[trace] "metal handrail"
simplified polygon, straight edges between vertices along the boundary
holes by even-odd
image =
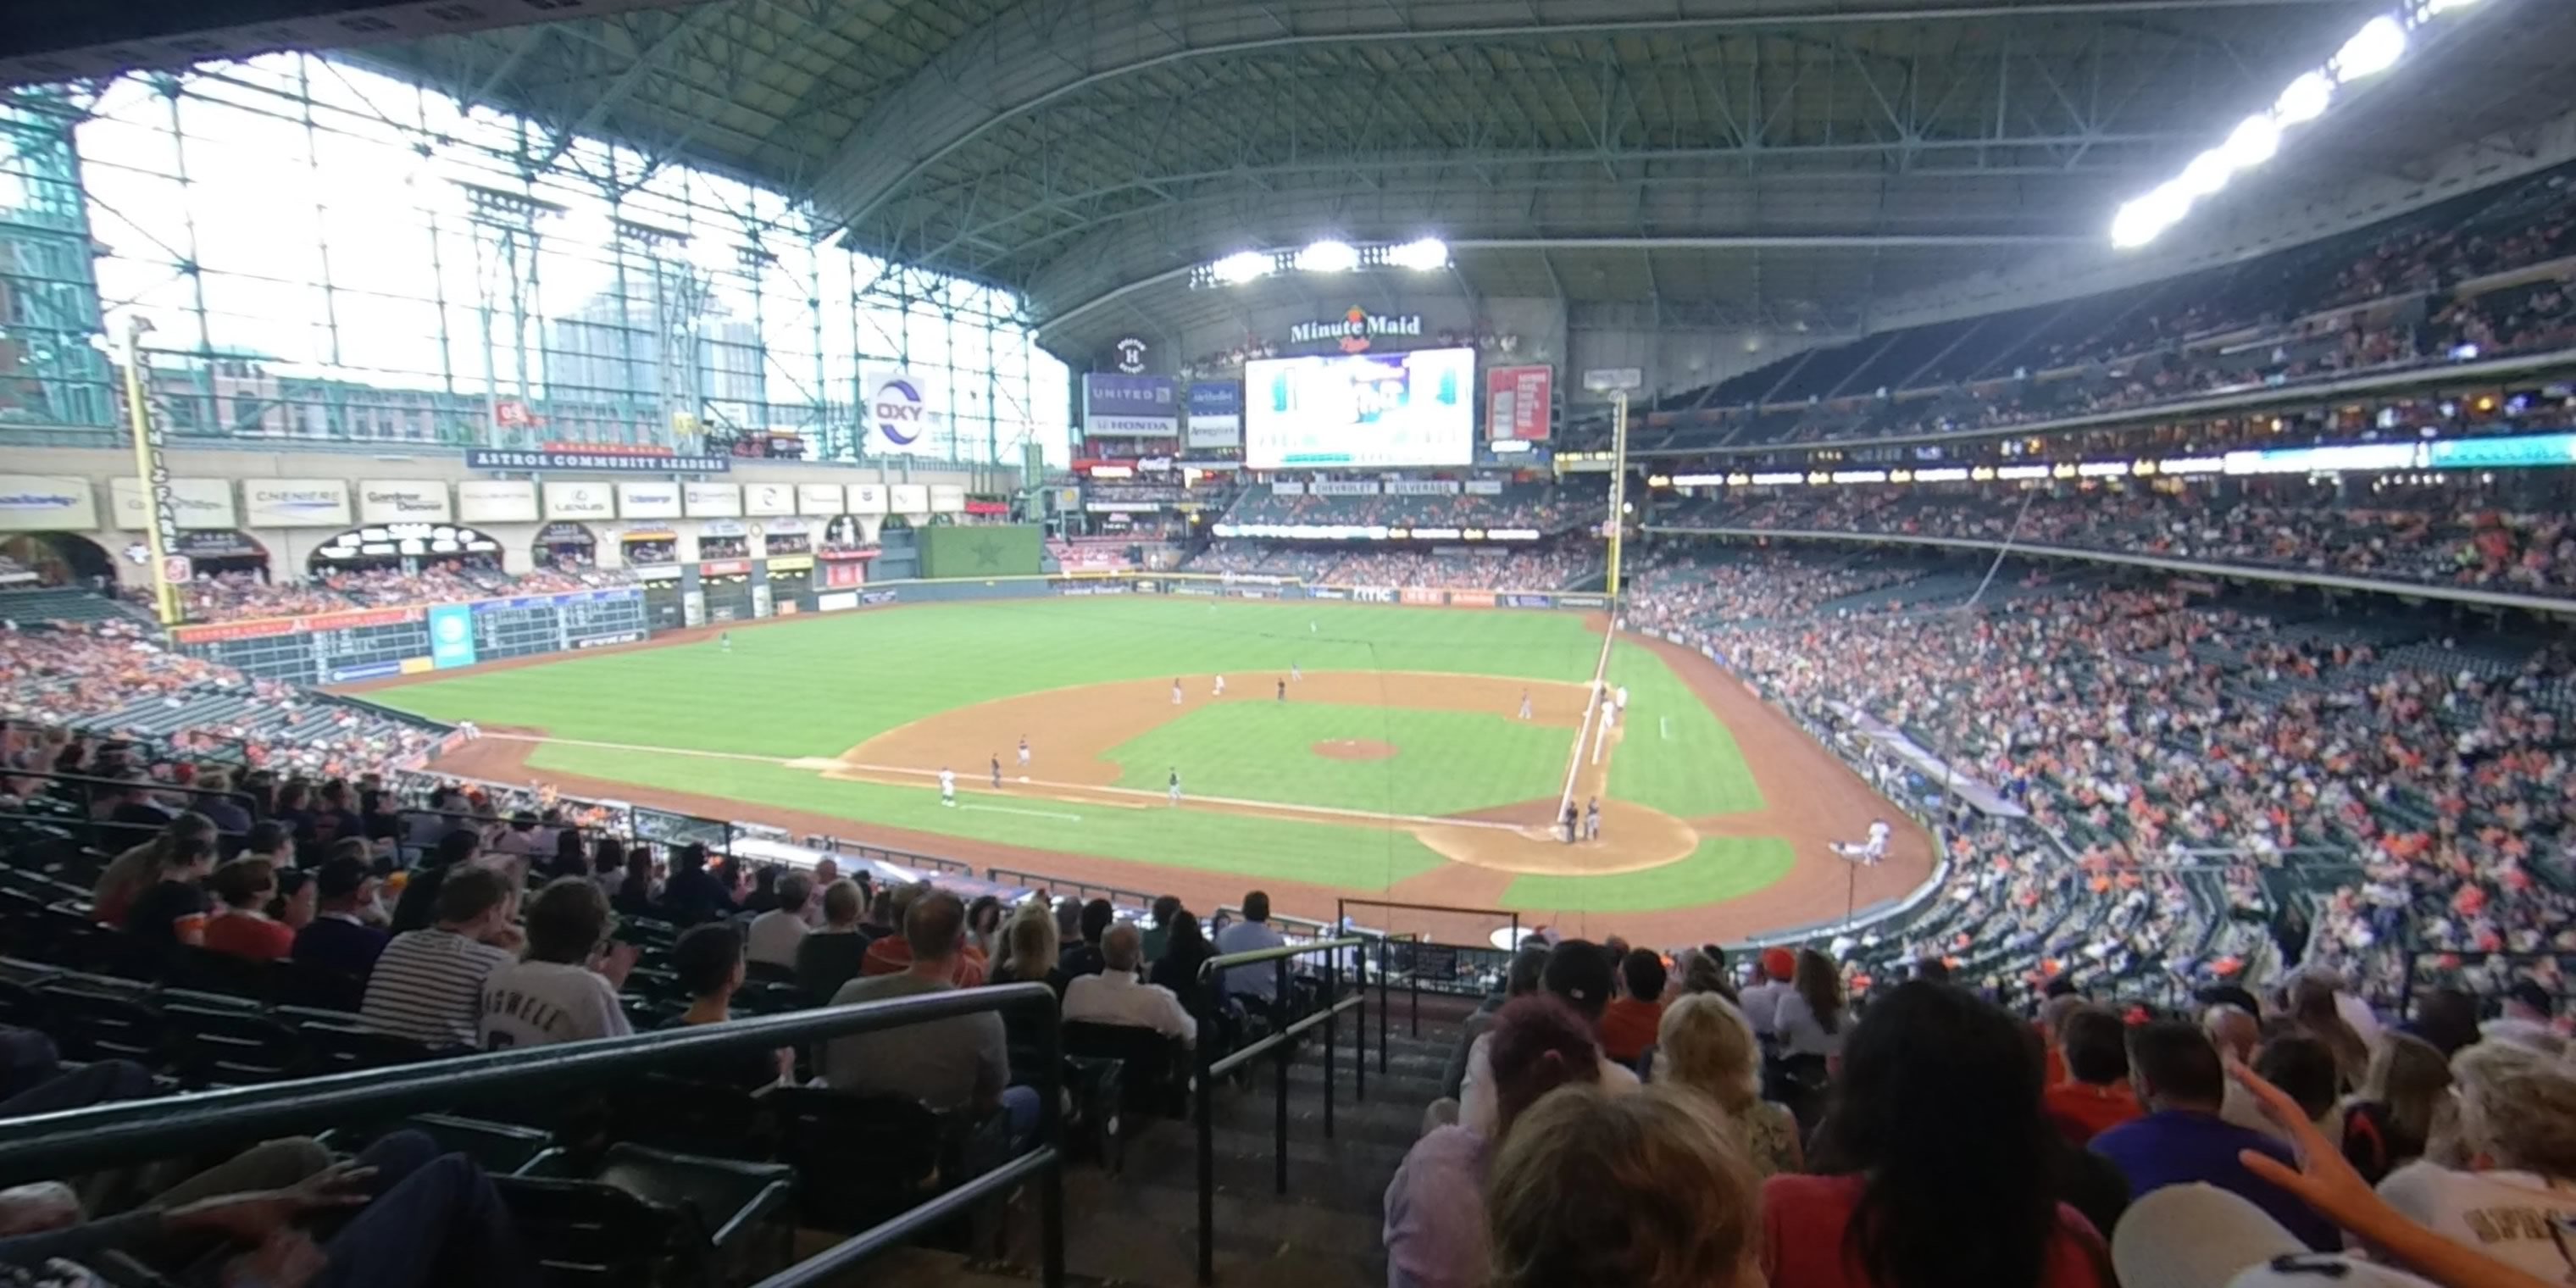
[[[1104,898],[1115,904],[1123,903],[1142,908],[1150,908],[1157,896],[1136,890],[999,866],[988,866],[984,871],[984,879],[997,884],[1015,885],[1034,890],[1043,889],[1053,893],[1068,892],[1082,899]]]
[[[316,1123],[410,1114],[507,1093],[598,1087],[604,1075],[630,1075],[657,1063],[818,1042],[974,1014],[1020,1010],[1043,1015],[1038,1142],[998,1168],[762,1281],[761,1288],[791,1288],[816,1282],[895,1244],[917,1230],[1034,1175],[1038,1179],[1044,1284],[1060,1288],[1064,1280],[1062,1187],[1061,1040],[1055,994],[1043,984],[1025,982],[736,1020],[718,1025],[489,1053],[294,1081],[0,1120],[0,1180],[15,1181],[97,1171],[262,1137],[308,1131]]]
[[[1210,987],[1227,968],[1272,962],[1274,970],[1274,1004],[1289,996],[1289,961],[1300,956],[1364,951],[1367,939],[1355,936],[1232,953],[1210,958],[1200,965],[1192,1000],[1200,1032],[1195,1112],[1197,1134],[1198,1280],[1203,1287],[1214,1282],[1214,1149],[1212,1103],[1216,1079],[1267,1053],[1275,1053],[1274,1171],[1276,1192],[1287,1194],[1288,1075],[1296,1037],[1321,1025],[1325,1031],[1325,1136],[1332,1137],[1335,1100],[1334,1070],[1340,1012],[1356,1006],[1355,1100],[1365,1099],[1366,1057],[1366,994],[1364,981],[1347,999],[1340,996],[1340,969],[1326,971],[1324,1006],[1254,1043],[1216,1059],[1206,1038],[1214,1031],[1217,1003]],[[1381,982],[1381,1011],[1386,996]]]

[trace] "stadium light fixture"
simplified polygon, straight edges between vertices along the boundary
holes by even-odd
[[[2307,123],[2321,116],[2331,104],[2334,86],[2330,77],[2320,71],[2310,71],[2293,80],[2275,102],[2273,112],[2280,124],[2287,126]]]
[[[1387,262],[1395,266],[1418,271],[1436,271],[1447,268],[1450,263],[1449,249],[1444,242],[1436,238],[1422,238],[1389,248],[1386,253]]]
[[[2383,15],[2368,22],[2340,48],[2332,63],[2337,80],[2346,83],[2384,71],[2396,64],[2407,48],[2407,33],[2395,18]]]
[[[2281,137],[2280,126],[2271,114],[2263,113],[2249,118],[2238,126],[2219,149],[2233,170],[2242,171],[2259,166],[2277,154]]]
[[[2319,119],[2332,107],[2340,86],[2387,71],[2404,58],[2413,36],[2440,16],[2473,6],[2478,0],[2404,0],[2397,11],[2372,18],[2347,39],[2323,67],[2300,74],[2283,89],[2269,109],[2241,121],[2218,146],[2196,155],[2178,177],[2118,207],[2109,230],[2114,247],[2130,249],[2147,245],[2185,217],[2195,203],[2222,190],[2234,176],[2263,165],[2280,152],[2285,131]]]
[[[1214,279],[1222,284],[1237,285],[1251,282],[1269,274],[1275,269],[1274,256],[1248,250],[1235,253],[1218,260],[1211,266],[1210,271]]]
[[[1310,244],[1297,252],[1293,264],[1299,271],[1315,273],[1340,273],[1352,271],[1359,266],[1359,252],[1347,243],[1334,240],[1322,240]]]

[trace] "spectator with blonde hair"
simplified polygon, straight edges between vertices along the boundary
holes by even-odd
[[[1608,1094],[1592,1083],[1577,1083],[1552,1092],[1519,1118],[1494,1160],[1486,1201],[1493,1288],[1557,1288],[1561,1285],[1619,1285],[1623,1288],[1755,1288],[1763,1282],[1757,1258],[1762,1208],[1758,1179],[1735,1150],[1714,1107],[1695,1094],[1662,1087],[1627,1096]]]
[[[1456,1124],[1437,1127],[1419,1140],[1406,1155],[1385,1195],[1384,1243],[1388,1253],[1388,1288],[1480,1288],[1488,1282],[1486,1215],[1482,1199],[1493,1144],[1506,1137],[1516,1119],[1543,1096],[1568,1083],[1596,1080],[1601,1057],[1588,1022],[1564,1003],[1544,996],[1521,996],[1499,1008],[1486,1034],[1496,1093],[1496,1124],[1490,1133]]]
[[[2458,1096],[2458,1135],[2468,1168],[2456,1171],[2424,1160],[2399,1168],[2376,1187],[2380,1196],[2401,1213],[2447,1237],[2550,1282],[2565,1282],[2576,1257],[2567,1232],[2576,1219],[2576,1075],[2546,1056],[2512,1044],[2484,1042],[2462,1050],[2450,1063]]]
[[[1689,993],[1667,1004],[1658,1027],[1656,1075],[1660,1081],[1704,1094],[1722,1112],[1731,1139],[1760,1178],[1799,1170],[1804,1164],[1796,1120],[1784,1105],[1762,1100],[1759,1093],[1761,1052],[1746,1019],[1737,1007],[1715,992]]]

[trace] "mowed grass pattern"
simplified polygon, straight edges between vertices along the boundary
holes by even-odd
[[[1590,678],[1600,639],[1574,614],[1139,597],[1001,601],[842,614],[735,631],[730,653],[708,640],[465,674],[377,692],[373,700],[441,718],[540,728],[558,738],[784,758],[835,756],[878,733],[955,708],[1013,695],[1112,681],[1221,672],[1248,686],[1285,671],[1434,672],[1574,683]],[[942,809],[935,788],[841,782],[767,763],[553,743],[535,750],[533,768],[1044,850],[1375,890],[1445,862],[1405,832],[1377,825],[1295,822],[1169,809],[1123,810],[995,795],[961,775],[963,809]],[[1215,706],[1119,749],[1133,785],[1159,791],[1168,767],[1181,765],[1187,791],[1402,813],[1443,813],[1556,795],[1564,768],[1567,733],[1469,713],[1299,709],[1299,728],[1250,735]],[[1613,651],[1613,679],[1630,685],[1633,728],[1613,763],[1612,792],[1687,818],[1760,806],[1749,772],[1727,731],[1651,653],[1623,646]],[[1683,864],[1620,878],[1521,878],[1512,886],[1519,907],[1610,910],[1698,905],[1741,892],[1763,865],[1716,864],[1706,848]],[[1326,762],[1307,749],[1330,737],[1392,742],[1401,753],[1389,762]]]
[[[1127,809],[992,792],[981,777],[959,775],[959,808],[942,807],[935,787],[909,788],[822,778],[814,773],[755,762],[551,744],[537,749],[528,763],[539,771],[556,771],[823,814],[886,826],[1071,853],[1258,877],[1282,877],[1358,889],[1378,889],[1448,861],[1402,830],[1172,809],[1155,803]]]
[[[709,640],[457,676],[381,691],[374,699],[434,717],[543,728],[559,737],[790,757],[833,755],[898,725],[994,698],[1087,684],[1187,674],[1226,673],[1235,683],[1257,685],[1297,664],[1307,671],[1420,671],[1578,682],[1590,677],[1600,643],[1575,614],[1486,612],[1335,604],[1291,605],[1196,598],[1132,597],[1003,601],[841,614],[736,631],[729,654]]]
[[[1202,706],[1107,752],[1123,771],[1118,785],[1149,791],[1164,790],[1169,772],[1179,770],[1186,793],[1329,806],[1381,813],[1439,816],[1558,796],[1570,735],[1563,729],[1519,721],[1508,714],[1310,703],[1261,701]],[[1314,744],[1338,740],[1364,740],[1392,745],[1399,754],[1378,760],[1333,759],[1312,752]]]
[[[1787,873],[1796,861],[1790,844],[1783,838],[1705,837],[1692,855],[1678,862],[1636,872],[1599,876],[1519,876],[1507,887],[1501,903],[1509,909],[1561,913],[1643,912],[1717,902],[1765,888]]]

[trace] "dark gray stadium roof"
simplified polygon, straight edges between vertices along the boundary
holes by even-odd
[[[1178,278],[1187,267],[1243,247],[1443,235],[1459,249],[1441,290],[1615,304],[1670,324],[1852,327],[1872,300],[2008,265],[2071,239],[2101,239],[2114,207],[2170,175],[2395,0],[2050,0],[1987,4],[1883,0],[714,0],[364,47],[352,56],[571,132],[599,134],[801,193],[867,251],[1024,290],[1060,351],[1080,351],[1146,312],[1173,326],[1216,320],[1306,286],[1276,279],[1246,291],[1190,291]],[[2483,0],[2440,41],[2303,135],[2250,190],[2296,193],[2511,132],[2567,110],[2570,95],[2551,82],[2576,44],[2576,3]]]

